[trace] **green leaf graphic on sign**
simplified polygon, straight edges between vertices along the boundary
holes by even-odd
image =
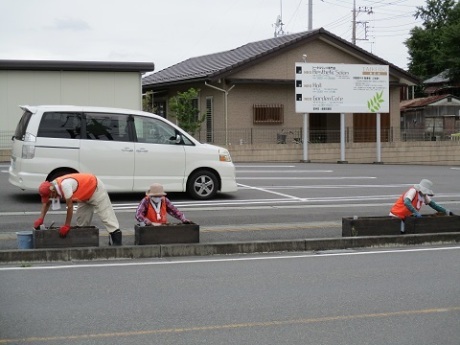
[[[368,109],[372,112],[378,112],[380,108],[382,103],[384,102],[383,95],[383,89],[380,93],[378,92],[376,93],[374,97],[369,100],[368,99],[367,105]]]

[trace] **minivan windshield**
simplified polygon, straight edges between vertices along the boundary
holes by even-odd
[[[25,135],[28,124],[30,119],[32,115],[32,113],[26,110],[22,116],[16,128],[13,138],[19,140],[24,140]]]

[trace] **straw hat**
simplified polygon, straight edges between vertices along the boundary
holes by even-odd
[[[434,193],[431,188],[432,188],[433,183],[430,180],[426,179],[422,179],[419,184],[415,184],[414,187],[415,189],[423,194],[431,196],[435,195],[434,194]]]
[[[165,196],[166,194],[162,185],[157,183],[155,183],[151,185],[149,190],[146,193],[146,195],[151,196]]]

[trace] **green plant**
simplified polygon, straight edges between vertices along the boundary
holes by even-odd
[[[455,134],[451,134],[451,139],[456,141],[460,141],[460,133],[453,133]]]
[[[176,96],[172,97],[169,101],[169,110],[175,114],[173,115],[178,121],[179,126],[189,133],[189,134],[194,135],[200,128],[205,119],[205,114],[200,115],[197,106],[197,100],[200,89],[191,88],[184,92],[178,92]]]
[[[142,107],[143,111],[148,112],[155,113],[153,103],[153,93],[152,91],[148,91],[143,95],[142,102]]]

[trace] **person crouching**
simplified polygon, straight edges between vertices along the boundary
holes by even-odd
[[[168,214],[186,224],[192,224],[193,222],[189,221],[182,212],[177,209],[166,196],[166,194],[162,185],[154,182],[146,193],[146,196],[142,199],[137,208],[135,217],[141,226],[158,225],[167,223],[167,216]]]

